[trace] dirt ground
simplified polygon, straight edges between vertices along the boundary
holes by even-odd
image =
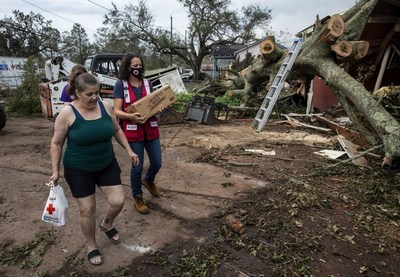
[[[317,130],[296,128],[270,120],[263,132],[257,133],[250,128],[251,120],[236,120],[220,125],[204,125],[191,122],[162,126],[163,167],[156,180],[162,192],[161,198],[154,198],[146,191],[144,197],[152,211],[147,215],[140,215],[133,209],[129,186],[129,164],[121,148],[115,143],[115,151],[122,170],[122,176],[126,197],[125,207],[115,224],[121,235],[122,242],[114,246],[100,230],[96,230],[98,245],[104,257],[104,264],[98,267],[90,266],[86,259],[85,241],[79,227],[77,206],[65,182],[61,182],[70,205],[68,222],[65,227],[56,228],[40,220],[49,189],[44,185],[50,175],[49,145],[52,134],[53,122],[44,118],[8,118],[6,127],[0,131],[0,257],[1,261],[0,276],[400,276],[400,177],[398,172],[382,171],[378,165],[381,159],[370,156],[366,157],[370,164],[370,168],[360,168],[350,163],[338,164],[313,153],[325,149],[339,149],[334,133],[323,133]],[[104,217],[105,204],[102,195],[97,193],[97,221]],[[264,150],[267,155],[251,152],[255,150]],[[227,218],[235,219],[234,223],[227,223]]]

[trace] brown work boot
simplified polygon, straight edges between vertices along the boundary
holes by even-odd
[[[143,198],[142,195],[138,195],[140,196],[133,196],[134,200],[134,206],[137,211],[142,214],[147,214],[149,211],[148,207],[144,204]]]
[[[143,179],[142,181],[142,185],[147,188],[147,189],[154,197],[158,197],[160,196],[160,192],[158,188],[156,186],[154,182],[146,181],[148,180]]]

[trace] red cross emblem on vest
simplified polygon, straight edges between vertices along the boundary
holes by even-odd
[[[51,216],[52,214],[55,210],[55,209],[52,204],[49,204],[49,205],[46,209]]]

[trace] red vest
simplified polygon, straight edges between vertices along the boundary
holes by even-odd
[[[123,131],[126,137],[129,142],[136,142],[155,139],[159,137],[159,130],[156,116],[153,116],[146,121],[143,125],[134,123],[130,120],[122,120]],[[123,80],[123,92],[124,96],[123,107],[123,111],[125,111],[126,107],[137,101],[136,96],[131,85],[127,81]],[[146,97],[150,92],[151,94],[149,81],[143,78],[141,87],[142,97]]]

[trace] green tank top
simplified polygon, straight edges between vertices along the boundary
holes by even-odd
[[[101,112],[101,118],[94,120],[85,120],[75,107],[71,105],[76,117],[68,132],[66,149],[63,158],[63,166],[69,168],[92,172],[104,169],[105,168],[110,165],[115,156],[113,151],[112,138],[114,135],[114,129],[111,118],[105,110],[103,103],[99,101]]]

